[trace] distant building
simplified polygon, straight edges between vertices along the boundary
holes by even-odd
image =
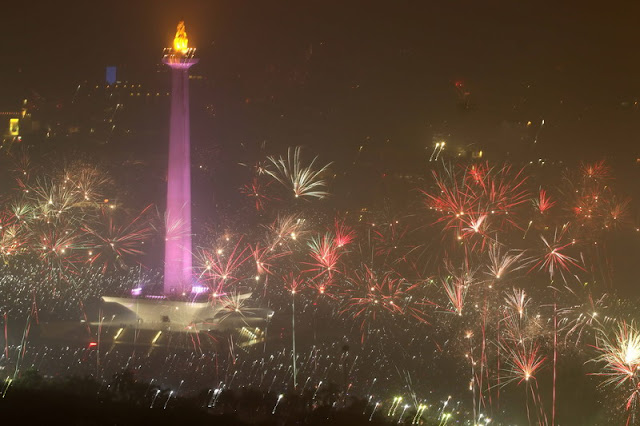
[[[105,83],[108,85],[114,85],[117,81],[117,67],[113,66],[108,66],[107,68],[106,66],[105,79]]]
[[[0,111],[0,134],[2,137],[1,141],[3,143],[21,142],[23,136],[31,134],[39,129],[39,123],[33,120],[27,99],[25,99],[21,102],[20,109],[18,109],[7,111]]]

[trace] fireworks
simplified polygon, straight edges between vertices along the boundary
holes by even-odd
[[[607,306],[608,294],[603,294],[596,299],[590,291],[582,291],[578,293],[570,288],[565,287],[565,294],[572,296],[565,306],[559,309],[560,325],[565,335],[565,343],[572,339],[577,346],[583,339],[585,332],[594,331],[600,329],[604,325],[613,321],[606,313],[609,307]]]
[[[585,270],[578,263],[576,259],[566,254],[565,251],[574,244],[572,241],[564,242],[563,238],[568,228],[568,224],[564,225],[559,233],[556,228],[552,240],[548,240],[543,234],[539,236],[544,245],[544,251],[540,258],[531,269],[532,270],[536,268],[547,271],[552,281],[559,273],[564,281],[566,281],[564,273],[570,272],[572,267],[578,269]]]
[[[486,163],[449,166],[433,171],[433,181],[421,189],[422,208],[402,207],[339,212],[319,209],[315,201],[328,196],[328,166],[301,162],[300,148],[290,149],[286,158],[271,157],[261,162],[240,192],[250,198],[252,221],[246,223],[216,223],[215,231],[197,233],[194,282],[209,291],[210,302],[223,306],[213,322],[226,324],[225,339],[211,338],[230,342],[225,386],[256,385],[277,392],[292,384],[298,393],[313,389],[319,398],[330,380],[346,384],[349,393],[372,396],[366,415],[384,415],[416,423],[431,411],[436,422],[446,423],[454,412],[479,424],[482,413],[503,413],[501,390],[524,388],[529,419],[544,424],[548,415],[542,402],[551,391],[544,378],[569,349],[585,357],[597,347],[594,361],[604,385],[625,390],[625,405],[633,412],[637,396],[640,341],[633,323],[615,320],[623,311],[597,279],[608,269],[603,237],[610,231],[627,229],[633,205],[610,187],[611,174],[604,163],[581,168],[578,179],[542,187],[528,170]],[[31,167],[0,209],[0,238],[2,309],[17,317],[61,309],[78,319],[84,315],[83,302],[106,293],[124,294],[162,279],[136,266],[153,240],[158,221],[150,206],[136,213],[116,197],[116,183],[97,168],[85,164],[40,176]],[[438,370],[438,380],[461,392],[473,391],[473,411],[465,398],[456,409],[449,401],[441,410],[427,410],[427,375]],[[264,345],[241,344],[233,328],[254,323],[252,305],[275,310]],[[407,390],[414,406],[391,402],[385,393],[400,389]],[[165,218],[166,235],[170,239],[183,233],[181,224]],[[262,332],[245,326],[244,335],[262,336]],[[189,342],[198,351],[202,333]],[[610,331],[611,324],[621,324],[615,332]],[[171,366],[176,375],[183,366]]]
[[[269,249],[274,250],[283,246],[287,247],[289,241],[294,241],[298,238],[303,235],[305,228],[305,223],[304,219],[295,215],[278,215],[275,221],[265,227],[268,232]]]
[[[255,261],[256,271],[256,277],[259,281],[260,276],[265,274],[269,275],[273,275],[272,269],[275,261],[280,258],[290,255],[292,252],[284,251],[275,251],[273,247],[261,247],[258,242],[253,250],[252,248],[252,256]]]
[[[267,157],[272,167],[265,172],[292,192],[295,198],[323,198],[329,194],[324,189],[326,186],[326,181],[321,176],[326,173],[330,164],[328,164],[316,170],[314,167],[317,157],[314,158],[309,165],[303,165],[300,154],[301,152],[301,146],[288,150],[287,159],[281,158]]]
[[[541,214],[544,214],[557,203],[550,198],[547,193],[544,189],[540,189],[538,198],[533,199],[534,205]]]
[[[470,288],[475,282],[475,278],[476,270],[471,270],[467,262],[465,262],[462,268],[456,270],[451,264],[447,264],[447,270],[448,274],[445,278],[441,280],[443,288],[454,312],[461,317],[465,303],[466,296]]]
[[[99,225],[90,224],[85,230],[90,237],[86,245],[89,249],[89,264],[100,263],[103,272],[111,267],[116,269],[126,267],[128,258],[135,258],[143,254],[142,248],[144,244],[151,237],[152,229],[145,217],[151,206],[147,206],[136,218],[126,224],[118,224],[113,212],[103,208]]]
[[[322,276],[326,276],[330,281],[335,273],[339,272],[337,265],[341,255],[338,246],[335,242],[334,238],[329,234],[325,234],[321,236],[312,237],[308,243],[310,251],[310,254],[314,262],[308,264],[311,268],[303,272],[313,272],[317,274],[311,279],[315,280]]]
[[[223,296],[220,302],[223,307],[217,318],[221,324],[226,320],[233,317],[239,317],[246,325],[246,317],[251,315],[251,311],[247,310],[247,296],[234,291],[233,293]]]
[[[474,248],[484,249],[487,243],[492,240],[491,234],[514,227],[519,228],[517,211],[530,197],[525,185],[527,180],[523,170],[514,173],[510,166],[495,168],[489,167],[487,163],[471,166],[462,170],[445,169],[444,176],[433,171],[437,192],[423,191],[427,207],[437,213],[439,217],[435,223],[443,223],[445,231],[452,231],[458,240],[471,240]]]
[[[344,290],[344,305],[339,314],[349,316],[359,323],[363,341],[366,334],[378,327],[384,328],[402,317],[412,317],[422,322],[426,321],[420,308],[416,307],[412,293],[419,287],[408,283],[394,272],[386,272],[379,274],[366,265],[362,265],[361,269],[357,270],[348,277],[346,286]]]
[[[335,239],[335,243],[338,248],[341,248],[353,242],[356,236],[356,232],[343,222],[345,221],[341,221],[336,218],[334,225]]]
[[[626,399],[624,405],[628,413],[627,424],[635,417],[637,407],[640,396],[640,379],[638,375],[640,368],[640,334],[634,324],[623,321],[617,324],[617,328],[611,336],[602,332],[596,348],[599,355],[591,361],[601,365],[602,369],[594,375],[604,377],[602,385],[622,389]]]
[[[487,266],[487,273],[492,279],[497,280],[503,279],[510,272],[514,272],[523,267],[523,265],[517,265],[525,253],[521,251],[509,250],[504,251],[500,244],[496,242],[490,246],[488,253],[489,259]]]
[[[249,198],[253,199],[256,211],[260,211],[265,210],[267,203],[273,199],[266,194],[267,189],[271,182],[267,182],[264,186],[256,175],[252,180],[251,184],[244,185],[241,189],[241,193],[245,194]]]
[[[529,342],[527,343],[517,344],[505,346],[507,354],[507,367],[506,371],[510,374],[506,375],[507,383],[509,379],[517,381],[518,385],[524,381],[535,380],[535,376],[545,360],[541,353],[541,348],[539,344]]]
[[[223,247],[201,250],[197,258],[198,267],[201,271],[199,278],[208,284],[213,294],[219,294],[224,292],[226,288],[243,279],[240,268],[246,261],[252,257],[249,245],[244,245],[241,237],[233,247],[227,251]]]
[[[628,324],[624,321],[619,323],[617,329],[612,337],[603,336],[597,349],[601,354],[593,361],[605,364],[602,371],[598,375],[606,377],[604,384],[619,386],[629,382],[634,382],[634,390],[637,386],[635,383],[638,379],[637,375],[640,368],[640,334],[634,324]]]
[[[528,303],[529,304],[530,300],[523,289],[518,289],[514,288],[513,291],[505,296],[505,306],[513,311],[514,314],[518,316],[519,320],[523,318],[525,314]]]
[[[597,162],[590,164],[582,164],[581,170],[585,179],[596,181],[605,181],[610,179],[610,168],[603,159]]]
[[[103,196],[107,191],[111,190],[112,182],[110,177],[96,167],[79,162],[72,164],[60,173],[31,177],[32,173],[24,171],[18,174],[17,182],[21,192],[0,208],[0,253],[4,258],[34,255],[55,274],[65,274],[85,264],[100,264],[103,271],[112,268],[125,268],[134,263],[143,253],[143,245],[153,235],[148,214],[149,206],[127,223],[128,215]]]

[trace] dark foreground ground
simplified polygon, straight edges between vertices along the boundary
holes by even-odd
[[[415,420],[415,413],[404,413],[402,420],[395,416],[392,422],[382,412],[372,413],[365,400],[351,399],[343,401],[336,387],[330,386],[322,394],[276,395],[253,389],[238,389],[231,391],[223,391],[216,395],[207,390],[195,396],[176,398],[168,391],[137,382],[131,373],[125,372],[115,376],[109,385],[104,388],[91,378],[46,379],[31,369],[12,383],[6,382],[1,386],[0,411],[2,419],[28,424],[107,425],[128,425],[132,424],[175,425],[179,424],[200,425],[291,425],[295,424],[378,425],[395,423],[410,424]],[[417,422],[424,425],[437,424],[426,418]]]

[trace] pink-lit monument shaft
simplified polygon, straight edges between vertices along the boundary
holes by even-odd
[[[190,292],[192,281],[192,248],[191,203],[190,148],[189,91],[189,68],[199,61],[192,56],[195,49],[189,49],[189,52],[172,52],[164,57],[163,62],[171,68],[172,80],[168,173],[166,220],[167,231],[166,235],[165,248],[164,294]]]

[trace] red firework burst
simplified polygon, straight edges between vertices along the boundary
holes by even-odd
[[[432,192],[424,191],[427,206],[439,216],[435,223],[444,223],[444,229],[453,231],[458,240],[475,235],[482,235],[482,244],[471,246],[484,249],[488,240],[487,228],[490,222],[495,231],[504,230],[508,227],[522,228],[517,223],[518,217],[515,210],[529,199],[529,192],[524,185],[528,179],[524,174],[524,169],[513,171],[510,166],[506,165],[500,168],[490,167],[486,164],[470,166],[461,172],[449,169],[445,170],[444,177],[434,172],[436,190]]]
[[[274,200],[274,199],[265,194],[268,187],[273,183],[270,181],[265,184],[264,185],[258,177],[254,177],[250,184],[245,184],[239,191],[244,194],[250,198],[254,200],[256,210],[260,211],[264,210],[267,203]]]
[[[233,248],[228,252],[222,247],[211,249],[201,251],[199,257],[200,278],[207,282],[213,292],[218,294],[224,292],[226,287],[236,283],[245,277],[240,275],[240,268],[252,255],[248,245],[241,248],[242,238],[240,238]]]
[[[577,260],[565,253],[568,247],[574,245],[573,241],[567,242],[562,241],[568,227],[566,224],[559,233],[557,228],[551,241],[550,241],[543,235],[539,236],[544,244],[542,254],[538,260],[529,271],[530,272],[535,269],[547,271],[551,280],[553,280],[559,272],[564,281],[566,281],[564,273],[570,272],[573,267],[584,271],[585,269],[579,265]]]
[[[536,380],[535,376],[543,365],[546,357],[541,354],[541,347],[539,343],[531,342],[525,342],[521,343],[517,342],[508,343],[504,342],[503,346],[504,352],[507,354],[506,361],[507,382],[517,380],[518,384],[532,380]]]
[[[544,189],[540,189],[538,198],[534,200],[534,204],[538,211],[543,214],[556,204],[556,202],[552,200],[550,196],[549,197]]]
[[[588,164],[582,164],[581,169],[584,178],[597,181],[607,180],[611,178],[611,170],[604,160],[597,161],[599,162]]]
[[[150,210],[151,205],[143,209],[141,213],[127,224],[119,224],[113,212],[103,208],[100,217],[100,222],[82,228],[90,238],[87,244],[89,251],[89,264],[100,264],[103,272],[110,268],[122,268],[127,265],[129,258],[144,255],[143,246],[152,234],[153,230],[146,218],[146,214]]]
[[[257,243],[255,247],[251,249],[251,253],[256,265],[256,272],[258,276],[265,274],[269,275],[273,275],[273,271],[274,261],[280,258],[290,255],[291,251],[276,251],[270,247],[260,247],[260,243]]]
[[[425,322],[424,315],[411,294],[418,286],[407,283],[402,277],[391,271],[384,272],[379,275],[364,264],[362,270],[354,272],[352,276],[348,277],[346,286],[342,295],[345,301],[340,314],[351,317],[359,323],[362,334],[362,342],[368,329],[377,325],[383,327],[399,318],[407,315]]]

